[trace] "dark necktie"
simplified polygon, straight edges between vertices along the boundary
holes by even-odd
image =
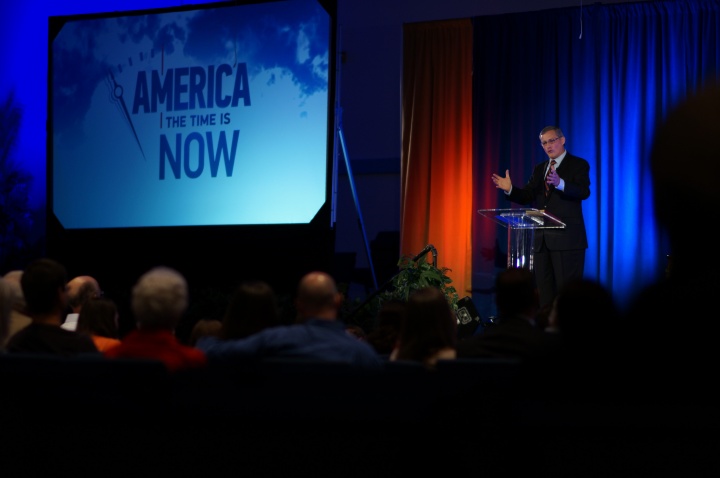
[[[545,194],[546,198],[549,195],[550,191],[550,187],[547,182],[547,177],[551,169],[555,166],[556,162],[557,161],[553,159],[550,163],[550,166],[547,171],[545,178]]]

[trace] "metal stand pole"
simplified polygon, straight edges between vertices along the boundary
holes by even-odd
[[[379,290],[370,248],[365,229],[364,222],[355,185],[354,178],[349,158],[346,147],[342,126],[341,115],[341,111],[338,115],[338,126],[337,131],[348,175],[350,185],[358,216],[359,225],[362,233],[374,287],[376,291]]]

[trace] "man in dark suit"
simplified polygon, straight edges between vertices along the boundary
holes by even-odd
[[[560,288],[569,280],[583,278],[587,238],[581,202],[590,196],[589,163],[584,159],[570,154],[565,148],[566,139],[559,127],[547,126],[540,131],[539,139],[549,159],[535,166],[532,174],[524,187],[513,186],[508,169],[504,177],[493,173],[492,180],[496,187],[503,190],[510,201],[523,205],[529,205],[545,211],[566,224],[564,229],[537,229],[534,235],[533,258],[533,266],[539,294],[540,308],[550,306]]]

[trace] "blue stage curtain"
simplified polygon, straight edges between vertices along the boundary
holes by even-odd
[[[622,307],[642,287],[662,277],[670,250],[654,216],[649,158],[655,128],[673,106],[706,82],[720,82],[720,0],[678,0],[609,5],[595,5],[474,18],[473,155],[475,176],[474,209],[519,207],[507,201],[491,182],[491,174],[509,169],[514,185],[525,184],[535,164],[546,159],[537,135],[545,125],[559,125],[567,139],[567,151],[587,159],[591,167],[591,197],[583,203],[589,242],[584,275],[608,286]],[[478,213],[473,221],[473,287],[479,297],[491,294],[491,277],[502,267],[507,245],[507,230]],[[679,158],[678,175],[704,174],[693,170],[692,158]],[[678,199],[693,208],[692,183],[688,183],[678,191]],[[687,226],[698,228],[698,259],[706,247],[706,230],[694,223]]]

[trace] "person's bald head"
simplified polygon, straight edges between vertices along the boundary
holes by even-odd
[[[94,277],[87,275],[81,275],[74,278],[67,283],[68,304],[74,312],[79,312],[83,304],[89,300],[101,296],[101,290],[98,282]]]
[[[298,314],[298,320],[303,321],[309,318],[318,318],[331,320],[335,320],[342,302],[342,296],[338,291],[335,280],[328,273],[317,271],[313,271],[302,277],[299,283],[296,296],[295,304]]]

